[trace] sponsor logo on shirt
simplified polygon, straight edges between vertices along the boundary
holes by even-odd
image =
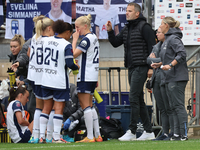
[[[84,40],[79,44],[83,47],[86,47],[87,46],[87,42],[88,41]]]

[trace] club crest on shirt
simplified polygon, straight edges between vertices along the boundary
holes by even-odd
[[[86,47],[87,46],[87,42],[88,41],[84,40],[79,44],[83,47]]]
[[[20,107],[20,102],[16,102],[16,106],[19,107]]]

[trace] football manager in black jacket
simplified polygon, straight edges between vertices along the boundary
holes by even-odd
[[[144,140],[154,139],[156,137],[152,131],[152,127],[150,121],[149,116],[146,105],[144,101],[143,94],[143,87],[148,74],[149,78],[153,72],[147,64],[147,58],[149,54],[150,54],[152,50],[152,46],[156,44],[155,38],[155,34],[150,25],[146,21],[146,20],[141,13],[141,6],[136,3],[129,3],[126,10],[126,19],[128,23],[124,27],[116,37],[115,35],[112,26],[111,22],[109,20],[106,24],[109,40],[113,47],[117,47],[123,44],[124,46],[124,64],[127,69],[128,67],[128,76],[130,88],[129,98],[131,110],[130,122],[129,129],[123,136],[118,139],[121,141]],[[138,120],[139,116],[140,116],[143,123],[144,129],[145,130],[141,136],[136,140],[136,132]]]

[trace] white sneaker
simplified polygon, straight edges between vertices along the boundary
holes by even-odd
[[[121,137],[117,139],[120,141],[131,141],[136,140],[136,135],[132,133],[131,134],[131,130],[127,130],[127,132]]]
[[[142,135],[138,138],[136,139],[139,140],[150,140],[155,139],[155,136],[153,132],[151,133],[147,133],[145,130]]]

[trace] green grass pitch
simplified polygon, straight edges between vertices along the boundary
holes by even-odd
[[[0,143],[0,150],[41,150],[90,150],[196,150],[200,149],[200,139],[190,139],[187,141],[137,141],[125,142],[121,142],[117,140],[111,140],[103,142],[87,143],[76,143],[58,144],[24,144],[4,143]]]

